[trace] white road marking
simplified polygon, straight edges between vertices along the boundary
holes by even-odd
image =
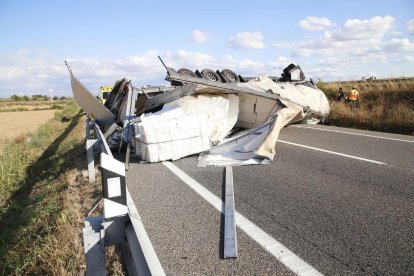
[[[349,158],[360,160],[377,164],[382,165],[387,165],[387,163],[370,159],[364,158],[346,154],[341,153],[323,149],[318,148],[304,145],[286,141],[278,139],[277,141],[279,142],[288,144],[309,149],[332,154]]]
[[[298,275],[322,275],[321,273],[296,255],[282,244],[276,240],[238,212],[235,212],[236,218],[236,225],[246,233],[251,238],[259,244],[272,255],[278,259],[283,264]],[[220,212],[224,213],[224,204],[222,200],[209,191],[199,183],[170,162],[163,162],[164,165],[179,178]]]
[[[295,125],[291,125],[292,127],[317,130],[323,131],[340,133],[352,135],[361,136],[379,139],[383,139],[390,140],[399,141],[403,142],[414,143],[414,141],[412,140],[408,140],[395,138],[385,137],[378,136],[365,134],[355,133],[343,131],[335,130],[331,130],[322,128],[308,127]]]

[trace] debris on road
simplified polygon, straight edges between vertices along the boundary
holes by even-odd
[[[125,145],[144,161],[151,162],[158,162],[166,160],[174,160],[187,156],[200,153],[198,166],[232,166],[254,164],[266,164],[273,160],[277,138],[281,129],[289,124],[308,119],[316,120],[325,118],[330,110],[328,101],[324,93],[316,87],[312,81],[306,81],[303,73],[299,66],[292,64],[283,70],[280,78],[263,75],[253,78],[245,78],[228,69],[214,71],[209,69],[194,72],[184,68],[177,71],[168,67],[166,80],[171,82],[171,86],[147,86],[140,88],[133,87],[130,81],[123,79],[116,82],[103,106],[76,78],[68,66],[71,77],[73,94],[83,109],[94,118],[102,127],[108,131],[105,135],[112,146],[120,146]]]

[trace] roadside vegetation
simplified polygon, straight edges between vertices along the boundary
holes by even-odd
[[[82,242],[82,230],[84,217],[96,199],[101,197],[100,184],[91,184],[87,182],[87,175],[82,173],[87,167],[85,155],[84,134],[85,118],[78,105],[72,102],[62,110],[57,112],[54,119],[43,125],[34,133],[24,136],[16,137],[0,157],[0,275],[83,275],[85,271]],[[118,256],[112,247],[107,253],[107,274],[123,275],[122,266]]]
[[[414,80],[396,80],[392,81],[357,82],[334,82],[328,83],[318,82],[317,85],[327,96],[330,102],[331,112],[326,121],[327,124],[337,126],[379,131],[410,135],[414,135]],[[360,104],[358,108],[352,108],[346,104],[336,101],[338,92],[341,85],[346,93],[355,85],[360,93]]]
[[[29,98],[28,96],[24,96],[20,97],[15,95],[8,99],[0,99],[0,112],[19,112],[26,111],[49,110],[63,110],[64,106],[69,104],[73,102],[73,99],[68,98],[64,97],[54,97],[52,102],[49,98],[44,98],[45,96],[36,95]]]

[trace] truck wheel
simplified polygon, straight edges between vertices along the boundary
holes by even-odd
[[[217,81],[219,82],[221,81],[219,75],[217,73],[210,69],[203,69],[201,72],[201,74],[205,79],[213,81]]]
[[[176,72],[180,75],[188,77],[197,77],[195,73],[190,70],[185,68],[182,68],[180,69]]]
[[[222,72],[222,73],[225,77],[230,83],[239,83],[240,81],[240,80],[237,74],[231,70],[229,69],[224,69]]]

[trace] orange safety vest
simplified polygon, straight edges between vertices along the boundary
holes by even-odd
[[[359,92],[357,90],[353,89],[352,90],[348,92],[347,97],[348,100],[357,101],[359,98]]]

